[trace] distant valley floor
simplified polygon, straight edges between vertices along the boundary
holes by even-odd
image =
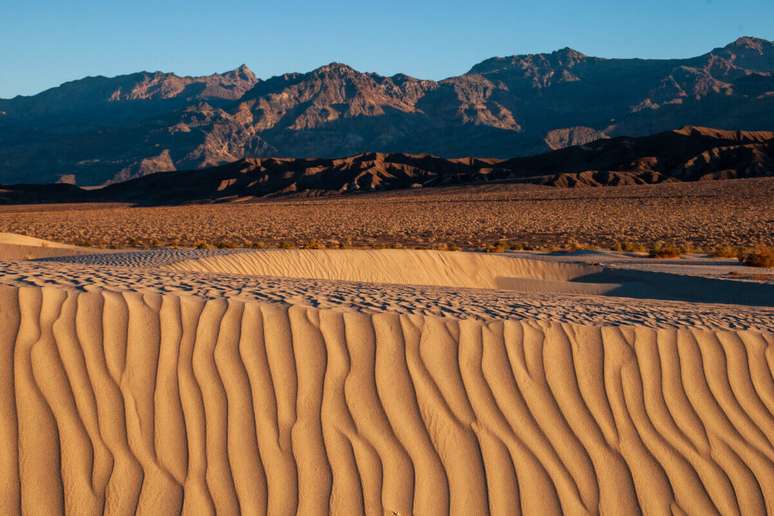
[[[509,246],[540,248],[650,246],[660,241],[710,251],[719,246],[749,246],[757,244],[774,245],[774,178],[574,189],[564,189],[508,184],[410,190],[311,199],[288,197],[269,201],[156,207],[133,207],[123,204],[71,204],[0,206],[0,232],[12,232],[81,246],[123,248],[172,247],[342,247],[493,248],[503,241]]]

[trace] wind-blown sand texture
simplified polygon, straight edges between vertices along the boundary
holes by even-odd
[[[54,261],[0,262],[0,514],[422,514],[774,514],[774,314],[770,308],[627,298],[551,291],[590,272],[583,264],[534,263],[507,257],[403,255],[398,276],[342,279],[333,276],[348,269],[298,250],[273,264],[276,254],[178,252],[87,255]],[[463,282],[478,267],[485,283],[509,267],[509,274],[548,281],[545,291],[525,292],[447,285],[457,270]],[[446,260],[448,278],[428,286],[364,283],[399,277],[415,280],[423,260]],[[426,315],[409,304],[443,306],[450,297],[456,298],[457,318]],[[244,275],[270,272],[281,263],[290,278]],[[388,255],[371,252],[364,263],[388,265]],[[490,302],[505,308],[481,315],[473,306]],[[647,314],[639,324],[625,319],[627,312]],[[322,296],[321,308],[304,306]],[[454,269],[473,262],[472,270]]]

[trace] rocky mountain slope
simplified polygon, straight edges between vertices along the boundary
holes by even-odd
[[[534,154],[621,135],[638,136],[665,131],[688,124],[757,130],[774,130],[774,42],[753,38],[743,38],[696,58],[665,60],[596,58],[567,48],[552,53],[492,58],[473,66],[468,73],[441,81],[422,80],[400,74],[390,77],[360,72],[337,62],[306,73],[292,73],[260,81],[245,65],[231,72],[203,77],[182,77],[161,73],[143,73],[113,78],[96,77],[68,83],[35,96],[0,100],[0,183],[70,181],[86,186],[121,181],[159,171],[193,170],[249,158],[273,156],[330,158],[367,152],[429,153],[444,156],[489,156],[497,158]]]
[[[427,154],[385,153],[363,153],[344,158],[251,158],[196,171],[184,171],[152,174],[97,189],[85,189],[69,184],[0,186],[0,202],[77,202],[100,201],[127,202],[139,204],[169,204],[195,202],[224,202],[274,196],[317,196],[402,189],[500,182],[517,182],[564,187],[598,186],[774,176],[774,132],[730,131],[698,127],[685,127],[681,129],[644,137],[614,137],[533,156],[506,160],[474,158],[442,158]]]

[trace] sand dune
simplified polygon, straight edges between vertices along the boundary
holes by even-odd
[[[0,262],[0,284],[16,286],[53,286],[83,290],[138,291],[147,293],[189,295],[210,299],[228,298],[362,312],[451,317],[458,319],[541,320],[595,326],[643,326],[653,328],[679,328],[687,326],[710,329],[774,329],[774,307],[694,303],[604,296],[445,287],[385,284],[217,273],[182,272],[165,270],[159,261],[181,253],[177,249],[173,253],[147,252],[129,253],[133,262],[147,264],[142,266],[115,265],[118,255],[106,254],[41,261]],[[121,253],[121,263],[126,263],[127,253]]]
[[[244,301],[142,293],[3,286],[0,292],[0,514],[175,513],[263,514],[488,514],[637,514],[765,514],[774,512],[774,382],[771,332],[595,327],[533,321],[466,321],[386,313],[367,314]]]
[[[27,236],[14,233],[0,232],[0,259],[6,260],[21,259],[30,259],[46,257],[92,253],[99,252],[99,250],[80,247]]]
[[[281,250],[229,252],[159,263],[163,269],[178,271],[256,275],[410,285],[419,285],[508,290],[530,293],[601,295],[711,303],[723,303],[758,306],[771,306],[774,301],[774,285],[714,279],[638,269],[609,268],[594,264],[553,260],[548,257],[541,258],[464,252],[448,252],[425,250],[387,250]],[[98,257],[105,263],[120,256]]]
[[[0,514],[306,514],[465,515],[504,514],[773,514],[774,504],[774,311],[766,306],[765,285],[521,257],[426,251],[271,251],[170,249],[46,258],[41,261],[0,261]],[[726,301],[742,297],[749,306],[669,301],[694,284]],[[623,291],[663,298],[635,300],[617,296]]]
[[[164,266],[168,270],[257,275],[380,283],[443,286],[471,288],[553,291],[584,293],[601,293],[615,287],[607,285],[569,284],[572,279],[603,271],[600,267],[567,263],[556,263],[476,253],[384,249],[386,250],[279,250],[230,253],[174,262]]]

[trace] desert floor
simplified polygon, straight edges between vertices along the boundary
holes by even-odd
[[[774,283],[769,272],[757,269],[754,278],[736,261],[698,257],[656,261],[629,253],[597,252],[556,253],[508,252],[500,254],[408,249],[167,249],[116,251],[82,248],[7,234],[0,236],[0,514],[460,514],[773,514],[774,502]],[[53,215],[75,220],[82,215],[68,209]]]
[[[774,178],[595,188],[566,189],[506,184],[417,190],[325,198],[281,198],[270,201],[240,200],[231,204],[152,207],[132,207],[120,205],[66,205],[0,206],[0,232],[10,232],[82,246],[125,248],[152,248],[176,246],[229,247],[398,247],[479,249],[505,239],[516,247],[541,248],[592,246],[608,248],[629,244],[648,247],[659,241],[710,251],[719,246],[774,245]]]

